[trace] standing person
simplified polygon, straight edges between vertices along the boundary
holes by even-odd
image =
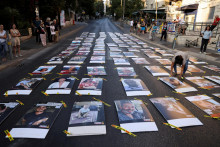
[[[137,28],[137,21],[135,21],[133,25],[135,31]]]
[[[56,32],[55,31],[55,26],[53,22],[50,26],[51,40],[51,42],[55,41],[55,36]]]
[[[201,33],[202,37],[202,42],[200,50],[200,53],[203,53],[203,51],[205,55],[206,54],[206,50],[207,46],[211,39],[212,34],[210,26],[207,26],[204,32],[203,30]]]
[[[180,35],[182,29],[182,34],[185,34],[186,27],[185,22],[183,19],[178,16],[177,15],[176,20],[173,21],[173,23],[177,23],[178,24],[177,28],[178,26],[178,32]]]
[[[130,32],[134,31],[133,30],[133,26],[134,22],[132,19],[130,22]]]
[[[153,23],[152,30],[152,34],[151,32],[152,36],[152,41],[155,40],[155,37],[157,29],[156,23]]]
[[[45,25],[47,33],[48,41],[51,42],[52,41],[52,37],[51,39],[52,35],[51,37],[50,23],[50,20],[52,20],[48,17],[46,20]]]
[[[167,22],[164,22],[163,26],[162,27],[162,33],[160,41],[162,41],[163,35],[165,40],[166,40],[167,34]]]
[[[40,35],[41,41],[43,46],[46,46],[46,33],[43,21],[39,27],[38,26],[38,31]]]
[[[10,29],[10,33],[12,37],[12,45],[14,53],[14,57],[22,56],[20,52],[20,38],[19,38],[21,35],[18,29],[17,29],[15,24],[13,24],[12,27],[12,29]],[[16,54],[16,49],[17,47],[18,54]]]
[[[210,30],[213,31],[214,29],[218,24],[220,20],[219,15],[216,15],[212,25],[211,26]]]
[[[1,23],[0,26],[0,55],[2,58],[3,63],[5,60],[6,62],[6,57],[7,53],[6,48],[7,48],[6,43],[6,39],[7,37],[5,29],[4,31],[4,27]]]
[[[173,68],[175,72],[175,75],[174,76],[178,75],[177,74],[177,65],[181,66],[181,71],[179,76],[180,78],[184,78],[185,72],[187,71],[188,67],[189,58],[187,53],[183,52],[179,51],[181,52],[177,52],[172,59],[171,70],[171,71],[170,75],[173,76]]]
[[[137,26],[137,30],[138,28],[137,33],[139,33],[141,32],[141,25],[139,21],[138,20]]]
[[[36,41],[38,43],[40,43],[40,35],[38,31],[38,29],[41,23],[41,21],[37,15],[36,18],[33,23],[34,29],[35,29]]]
[[[145,31],[145,23],[142,19],[141,24],[141,29],[143,35]]]
[[[55,27],[55,32],[54,41],[57,42],[58,42],[59,38],[59,25],[56,20],[56,19],[53,20],[53,24]]]

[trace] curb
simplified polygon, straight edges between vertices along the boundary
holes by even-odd
[[[9,67],[15,66],[19,65],[22,61],[30,57],[30,55],[33,56],[31,55],[35,55],[35,54],[48,49],[49,48],[50,48],[55,45],[57,44],[55,43],[53,43],[51,44],[45,48],[43,47],[42,47],[38,49],[33,51],[31,48],[22,58],[18,58],[14,60],[9,60],[7,63],[0,65],[0,71],[1,71]],[[74,33],[78,32],[79,31],[85,27],[87,26],[85,25],[86,26],[82,26],[78,28],[63,35],[59,38],[60,40],[60,41]]]
[[[212,57],[204,54],[199,54],[194,52],[188,51],[187,51],[189,55],[192,55],[198,58],[199,58],[210,61],[218,63],[220,63],[220,61],[215,61],[219,58]],[[182,50],[174,49],[174,50],[162,45],[154,43],[155,42],[151,42],[140,37],[132,33],[131,34],[131,35],[141,40],[150,44],[154,44],[153,45],[158,47],[163,48],[171,52],[175,52],[175,53],[179,51],[180,51]]]

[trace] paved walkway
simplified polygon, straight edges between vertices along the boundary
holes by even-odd
[[[20,57],[11,59],[10,58],[8,53],[8,60],[6,62],[0,63],[0,71],[11,66],[15,66],[19,64],[22,61],[30,56],[39,52],[40,51],[52,46],[56,44],[57,43],[51,42],[53,43],[47,43],[47,44],[44,48],[41,43],[36,43],[36,39],[35,36],[32,36],[32,37],[24,41],[21,41],[21,54],[24,56]],[[84,22],[76,22],[76,25],[73,25],[65,27],[60,30],[60,33],[59,40],[62,40],[73,33],[74,33],[80,30],[86,26],[88,24]]]
[[[125,23],[123,27],[120,26],[120,22],[115,21],[114,23],[121,29],[122,29],[124,33],[129,33],[138,38],[146,42],[150,45],[152,45],[156,46],[160,48],[164,48],[172,52],[182,51],[186,51],[191,55],[204,60],[212,61],[218,63],[220,63],[220,53],[217,53],[217,51],[211,49],[207,49],[207,54],[200,54],[200,43],[199,41],[199,46],[195,47],[189,47],[178,45],[177,44],[174,50],[172,48],[172,43],[165,41],[160,41],[160,38],[158,37],[156,37],[154,41],[151,41],[149,38],[149,33],[143,34],[138,34],[131,32],[130,31],[130,26],[126,24]]]

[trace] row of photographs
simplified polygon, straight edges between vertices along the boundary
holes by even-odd
[[[29,95],[43,80],[43,78],[25,78],[21,80],[17,83],[17,84],[6,92],[5,91],[5,95]],[[62,77],[55,78],[51,84],[49,86],[46,91],[47,94],[70,94],[73,87],[75,81],[75,77],[71,77],[61,76]],[[103,78],[83,78],[80,83],[76,94],[79,95],[79,93],[83,95],[101,95],[102,91]],[[142,80],[138,79],[124,79],[124,77],[121,81],[123,85],[126,92],[127,96],[136,96],[147,95],[151,94],[149,90]],[[205,79],[201,77],[186,77],[186,79],[199,86],[200,87],[205,89],[220,88],[219,83],[220,85],[220,77],[218,76],[205,76]],[[176,91],[182,93],[186,92],[197,91],[197,89],[182,81],[175,77],[164,77],[158,79],[160,80],[172,88]],[[119,68],[119,72],[120,74],[120,70]]]
[[[47,102],[49,103],[43,103],[37,104],[25,113],[25,115],[19,119],[19,120],[15,125],[10,132],[13,138],[35,138],[44,139],[52,126],[62,108],[62,103]],[[84,102],[75,102],[72,108],[69,121],[68,130],[69,134],[66,136],[74,136],[97,135],[106,134],[106,125],[105,118],[104,107],[103,103],[96,101],[86,101]],[[143,102],[142,100],[114,100],[115,104],[118,115],[119,122],[121,127],[131,132],[138,132],[155,131],[159,131],[150,112]],[[182,127],[203,125],[201,121],[197,118],[186,108],[178,101],[171,97],[161,97],[157,98],[151,98],[149,99],[158,110],[168,123],[175,125],[177,127]],[[206,95],[195,95],[197,96],[184,97],[189,101],[209,115],[213,117],[220,117],[220,103],[214,100],[210,97]],[[0,103],[1,108],[0,115],[0,122],[3,122],[19,105],[19,103],[13,102],[7,103]],[[220,97],[220,92],[216,96]],[[120,132],[125,133],[124,130]]]

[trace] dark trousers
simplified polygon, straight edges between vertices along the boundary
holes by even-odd
[[[161,39],[162,41],[163,36],[166,41],[167,33],[166,31],[162,31]]]
[[[36,39],[37,40],[35,41],[40,43],[41,42],[40,35],[41,34],[37,31],[37,27],[35,30]]]
[[[209,39],[206,39],[202,38],[202,42],[200,50],[202,52],[206,52],[206,50],[208,43]]]
[[[211,31],[215,29],[213,28],[217,27],[215,25],[211,25],[210,29]]]

